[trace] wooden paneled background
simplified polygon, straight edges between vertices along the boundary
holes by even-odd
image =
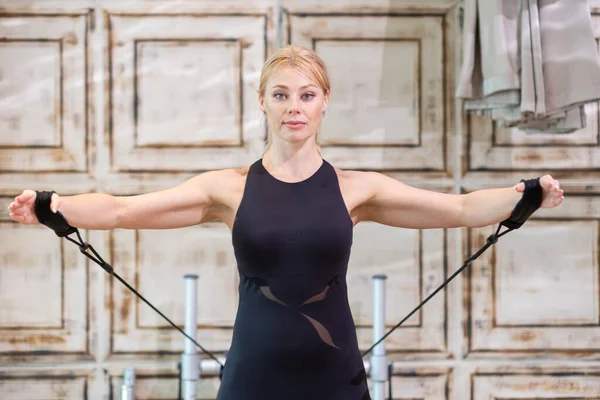
[[[387,348],[399,369],[393,380],[394,399],[456,400],[521,399],[600,399],[600,144],[598,104],[588,106],[588,128],[569,135],[530,135],[496,126],[486,119],[465,115],[454,97],[456,79],[461,67],[461,0],[225,0],[221,1],[103,0],[0,0],[0,206],[4,211],[13,197],[24,189],[54,190],[63,195],[92,192],[128,195],[169,187],[205,170],[248,165],[262,154],[264,136],[256,94],[260,69],[269,52],[289,42],[314,48],[329,64],[333,86],[331,104],[321,137],[324,157],[341,168],[378,170],[415,186],[451,193],[515,184],[521,178],[550,173],[559,178],[566,191],[565,203],[557,210],[540,210],[523,228],[503,238],[387,340]],[[185,339],[122,285],[45,227],[19,225],[0,213],[0,399],[119,399],[123,370],[133,366],[137,372],[136,391],[138,399],[177,399],[177,364]],[[213,351],[227,351],[237,304],[235,260],[227,227],[208,224],[172,231],[89,231],[82,234],[119,273],[179,325],[184,323],[184,274],[199,274],[198,340]],[[363,348],[371,343],[372,274],[387,273],[387,323],[392,327],[482,245],[493,228],[416,231],[363,224],[357,226],[349,276],[350,300]],[[207,376],[199,384],[200,399],[214,399],[220,380]],[[600,40],[600,2],[594,0],[595,35]]]

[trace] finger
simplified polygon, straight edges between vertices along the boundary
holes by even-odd
[[[16,200],[20,203],[26,203],[34,199],[36,195],[36,193],[34,191],[30,190],[24,190],[21,195],[17,196]]]
[[[22,211],[22,210],[27,208],[26,204],[21,203],[16,201],[15,201],[11,203],[10,204],[8,208],[10,212],[17,212]]]
[[[56,213],[60,205],[60,200],[59,196],[55,193],[51,196],[51,201],[50,208],[54,214],[55,213]]]
[[[27,207],[26,204],[21,203],[17,201],[14,201],[9,204],[9,210],[14,211],[22,209]]]
[[[14,221],[19,222],[24,222],[25,218],[23,215],[13,214],[15,213],[10,213],[9,215]]]
[[[521,182],[514,186],[514,189],[518,192],[523,192],[525,188],[525,184],[522,182]]]

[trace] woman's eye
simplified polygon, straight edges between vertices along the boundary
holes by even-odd
[[[274,97],[278,99],[282,99],[285,95],[282,93],[277,93],[273,95],[275,96]]]
[[[314,96],[314,94],[308,93],[306,94],[305,95],[304,93],[303,98],[308,99],[312,99]]]

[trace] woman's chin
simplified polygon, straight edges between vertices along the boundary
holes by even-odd
[[[280,132],[279,136],[285,141],[291,144],[297,145],[301,145],[314,136],[314,134],[312,134],[306,130],[294,131],[290,131],[286,130],[281,132]]]

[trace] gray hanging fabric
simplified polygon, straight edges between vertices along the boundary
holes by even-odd
[[[600,59],[594,35],[590,8],[586,0],[465,0],[462,66],[457,86],[456,96],[464,100],[465,111],[474,112],[497,121],[500,126],[516,127],[530,133],[570,133],[586,127],[585,104],[600,100]]]

